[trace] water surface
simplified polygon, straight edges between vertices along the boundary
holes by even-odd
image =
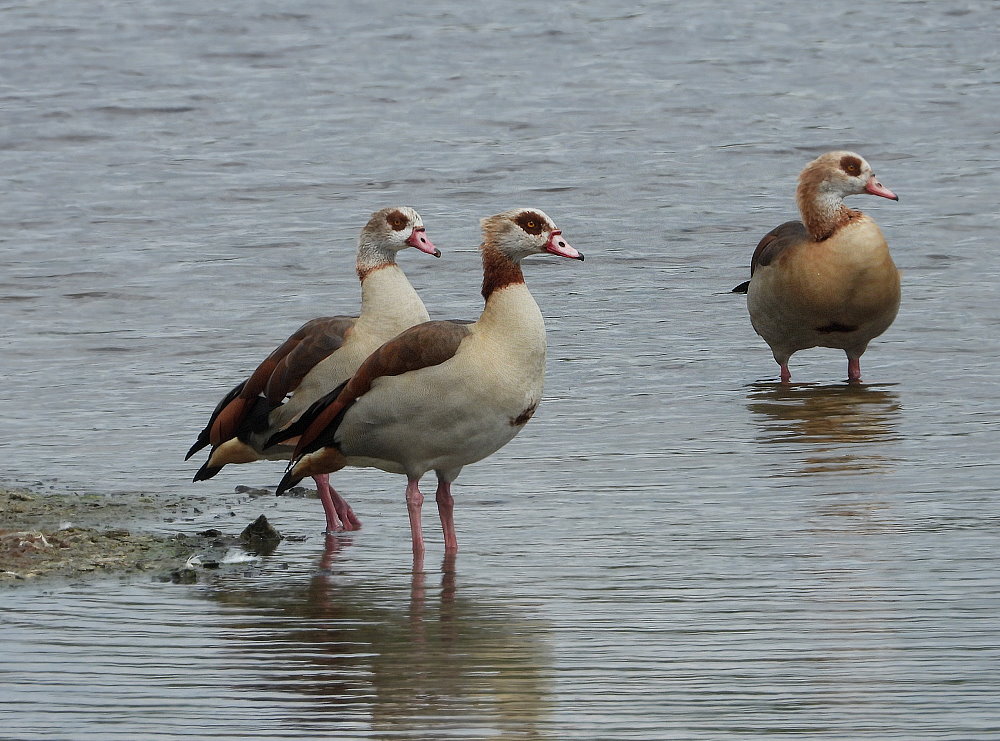
[[[198,517],[147,523],[167,533],[213,526],[236,530],[262,512],[284,533],[302,536],[243,572],[187,585],[113,581],[23,588],[4,593],[0,706],[8,739],[347,738],[747,739],[775,735],[813,739],[978,739],[1000,735],[1000,600],[996,501],[1000,342],[997,234],[998,9],[995,2],[771,3],[396,3],[131,3],[0,3],[0,91],[3,206],[0,216],[4,483],[63,491],[218,496]],[[549,325],[546,397],[531,425],[499,454],[465,471],[456,486],[459,560],[440,566],[440,534],[429,512],[427,574],[411,574],[402,479],[373,471],[347,471],[336,478],[366,526],[325,551],[317,501],[238,496],[236,485],[275,485],[279,464],[235,468],[196,486],[182,457],[218,398],[303,320],[357,306],[352,243],[370,211],[397,202],[418,207],[443,259],[405,253],[400,260],[435,318],[474,317],[479,309],[478,218],[521,204],[545,209],[587,261],[529,260],[524,271]],[[865,385],[846,387],[846,359],[831,350],[796,354],[791,388],[776,385],[777,368],[730,288],[744,279],[758,236],[794,215],[794,182],[805,161],[831,148],[859,150],[902,200],[854,199],[880,222],[904,275],[901,315],[862,359]]]

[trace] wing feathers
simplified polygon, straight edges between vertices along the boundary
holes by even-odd
[[[343,345],[355,322],[356,317],[336,316],[316,318],[304,324],[261,362],[248,379],[233,389],[217,406],[208,423],[188,453],[187,458],[210,443],[214,448],[236,435],[250,412],[257,407],[255,400],[261,395],[265,396],[272,408],[281,404],[286,397],[293,392],[312,369]]]
[[[783,252],[799,243],[809,241],[809,237],[804,225],[801,221],[788,221],[773,229],[760,240],[753,254],[751,265],[751,277],[758,266],[766,266],[778,259]]]
[[[359,398],[369,391],[377,377],[395,376],[441,364],[455,355],[461,343],[471,332],[468,324],[446,321],[431,321],[412,327],[386,343],[368,357],[338,394],[327,403],[315,405],[301,417],[305,426],[292,459],[330,443],[337,418]]]

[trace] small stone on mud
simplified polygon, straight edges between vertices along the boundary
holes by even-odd
[[[170,574],[170,582],[177,584],[192,584],[197,583],[198,579],[197,572],[191,568],[182,568],[172,571]]]
[[[279,532],[269,523],[264,515],[260,515],[255,521],[246,527],[240,535],[240,541],[247,543],[262,542],[262,543],[275,545],[283,539]]]

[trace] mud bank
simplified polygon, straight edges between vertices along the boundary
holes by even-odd
[[[198,500],[169,501],[139,494],[107,496],[88,494],[42,494],[26,490],[0,490],[0,586],[21,584],[42,579],[77,578],[99,575],[144,575],[151,579],[180,582],[195,582],[204,573],[229,568],[244,568],[258,556],[272,552],[281,538],[262,516],[239,532],[228,534],[216,529],[168,534],[155,533],[148,523],[168,523],[198,510]]]

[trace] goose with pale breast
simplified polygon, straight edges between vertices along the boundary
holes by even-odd
[[[478,320],[471,323],[435,321],[417,325],[380,347],[345,385],[317,403],[280,437],[300,434],[293,460],[278,489],[282,492],[306,476],[334,472],[348,465],[373,467],[407,476],[406,497],[414,558],[422,558],[424,546],[420,517],[423,498],[418,482],[427,471],[436,471],[438,485],[435,496],[443,531],[446,555],[457,552],[451,485],[463,467],[487,457],[509,442],[530,420],[542,396],[546,350],[545,328],[541,312],[524,282],[520,261],[531,255],[545,253],[583,261],[583,255],[567,243],[550,218],[538,209],[513,209],[482,220],[483,310]]]
[[[361,285],[361,308],[358,316],[319,317],[304,324],[261,362],[253,373],[222,398],[185,459],[211,444],[210,457],[193,478],[197,481],[212,478],[226,465],[265,460],[289,460],[293,446],[268,444],[267,440],[294,420],[330,389],[349,379],[365,359],[385,341],[402,331],[429,318],[425,306],[395,260],[398,252],[410,246],[439,258],[440,253],[428,237],[420,215],[411,207],[390,207],[374,212],[358,237],[356,269]],[[313,477],[326,515],[327,532],[358,529],[361,523],[345,500],[329,485],[328,476],[320,473]]]
[[[816,347],[840,348],[848,357],[848,381],[861,381],[860,359],[870,341],[884,332],[893,322],[900,304],[900,278],[881,230],[872,218],[845,205],[844,197],[865,193],[894,200],[899,198],[877,180],[868,162],[854,152],[836,151],[823,154],[807,165],[800,175],[796,197],[802,220],[785,222],[764,236],[753,253],[750,280],[734,288],[734,292],[746,293],[752,327],[770,346],[783,383],[790,382],[789,359],[796,351]]]

